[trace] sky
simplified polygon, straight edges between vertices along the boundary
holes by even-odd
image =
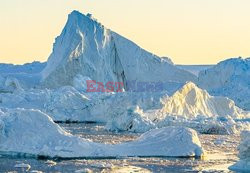
[[[75,9],[85,14],[90,13],[100,22],[107,27],[133,41],[143,48],[159,56],[165,56],[169,57],[177,64],[214,64],[222,60],[233,57],[250,57],[250,0],[0,0],[0,63],[9,63],[20,64],[35,61],[46,61],[51,52],[55,37],[59,35],[65,24],[69,13]]]

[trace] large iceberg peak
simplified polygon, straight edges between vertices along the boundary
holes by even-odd
[[[76,24],[84,23],[85,24],[97,24],[102,26],[101,24],[96,21],[98,20],[94,18],[92,14],[88,13],[86,14],[88,15],[83,14],[76,10],[73,10],[68,16],[68,21],[66,22],[72,22]]]
[[[46,67],[42,73],[42,85],[49,88],[53,88],[68,85],[73,85],[73,80],[76,75],[88,76],[90,78],[99,82],[107,83],[108,81],[119,82],[123,82],[125,90],[128,81],[134,81],[132,80],[150,82],[159,81],[163,82],[167,81],[171,81],[183,83],[187,81],[194,81],[198,80],[195,76],[186,71],[179,69],[168,61],[164,61],[159,57],[150,53],[136,45],[135,43],[106,28],[89,14],[85,15],[77,11],[74,11],[69,14],[67,23],[59,37],[57,37],[53,47],[53,51],[50,56]]]
[[[73,10],[69,15],[70,16],[85,16],[77,10]]]
[[[84,15],[78,11],[74,10],[68,15],[68,19],[66,25],[63,30],[60,36],[58,37],[66,37],[66,40],[71,40],[71,42],[66,42],[68,43],[75,44],[73,43],[78,43],[78,41],[82,41],[84,42],[83,38],[86,37],[88,37],[88,39],[93,39],[92,36],[101,32],[102,34],[104,29],[104,27],[101,23],[97,22],[97,20],[93,18],[91,14]],[[75,39],[75,41],[73,41],[70,39]]]
[[[59,86],[72,84],[72,80],[78,73],[85,74],[84,76],[88,76],[90,72],[96,70],[94,66],[98,63],[96,62],[102,60],[98,59],[102,50],[108,42],[109,38],[108,30],[105,29],[103,25],[99,23],[89,15],[84,15],[77,11],[73,11],[68,15],[68,19],[66,24],[62,31],[62,33],[57,37],[53,46],[53,51],[50,56],[48,60],[47,65],[42,72],[42,80],[47,79],[46,86],[49,87],[58,86],[57,83],[61,85]],[[64,77],[62,74],[59,73],[64,73]],[[85,68],[85,70],[82,69]]]

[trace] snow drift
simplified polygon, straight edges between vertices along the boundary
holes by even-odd
[[[161,58],[146,51],[127,39],[108,29],[98,22],[89,14],[86,16],[74,10],[68,17],[68,20],[60,36],[57,37],[54,44],[52,52],[48,60],[47,65],[41,74],[43,79],[42,82],[45,87],[53,88],[68,85],[73,85],[73,80],[75,76],[80,75],[88,77],[99,82],[105,83],[109,81],[116,82],[123,82],[125,89],[128,81],[159,82],[171,81],[176,82],[195,81],[197,80],[196,76],[169,63],[168,59]]]
[[[250,110],[250,74],[250,58],[245,59],[239,58],[233,58],[221,62],[211,68],[205,70],[199,73],[198,83],[200,87],[206,89],[211,95],[225,96],[235,101],[236,105],[244,109],[249,110]]]
[[[242,171],[249,172],[250,170],[250,131],[243,131],[241,134],[241,142],[238,148],[239,152],[239,156],[240,160],[237,163],[230,167],[231,170],[238,171]]]
[[[106,157],[129,156],[201,156],[204,154],[196,132],[190,129],[181,127],[169,127],[150,131],[142,135],[136,140],[129,142],[117,144],[116,145],[96,143],[71,135],[55,124],[49,116],[37,110],[17,109],[3,109],[0,113],[0,152],[8,155],[22,154],[28,156],[38,156],[61,157],[71,158],[80,157]]]

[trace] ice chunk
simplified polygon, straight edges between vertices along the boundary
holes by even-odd
[[[44,87],[54,88],[67,85],[72,85],[74,76],[78,75],[87,76],[96,81],[106,83],[109,81],[116,82],[123,82],[125,90],[127,82],[135,80],[145,82],[160,82],[173,81],[183,83],[187,81],[197,81],[197,77],[192,74],[173,65],[170,60],[161,58],[141,48],[131,41],[108,29],[98,22],[90,15],[85,16],[77,11],[73,11],[69,16],[66,24],[60,36],[57,37],[53,46],[53,50],[47,62],[47,65],[42,72],[42,83]]]
[[[226,134],[237,133],[243,130],[250,129],[250,113],[237,107],[232,100],[224,97],[210,96],[206,91],[199,88],[192,82],[189,82],[171,96],[160,100],[163,105],[162,108],[158,109],[140,110],[129,107],[129,110],[114,109],[114,111],[110,112],[111,116],[107,124],[106,128],[110,130],[124,130],[136,132],[144,132],[152,128],[162,127],[174,125],[175,126],[183,126],[193,128],[202,133],[217,134]]]
[[[5,109],[4,114],[0,116],[0,119],[4,126],[2,126],[2,132],[0,136],[0,151],[11,155],[18,154],[41,156],[60,157],[72,158],[73,157],[105,157],[128,156],[184,156],[188,157],[193,156],[201,156],[205,153],[202,148],[196,132],[190,129],[181,127],[169,127],[150,131],[144,134],[134,141],[113,145],[109,144],[95,143],[72,135],[64,131],[61,127],[54,123],[49,116],[37,110],[19,109]]]
[[[236,105],[246,110],[250,110],[250,58],[242,59],[244,58],[232,58],[221,62],[211,68],[207,69],[199,73],[198,83],[200,87],[206,89],[210,93],[213,95],[225,96],[235,101]]]
[[[238,171],[244,171],[249,172],[250,170],[250,131],[243,131],[241,134],[241,140],[240,144],[238,148],[239,152],[239,156],[240,160],[235,164],[233,166],[229,167],[231,170]]]

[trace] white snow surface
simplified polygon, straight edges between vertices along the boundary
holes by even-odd
[[[127,81],[158,82],[164,82],[168,81],[177,82],[196,81],[198,77],[169,63],[168,59],[161,58],[144,50],[131,41],[108,29],[94,19],[89,15],[85,16],[77,11],[73,11],[68,17],[68,20],[60,36],[57,37],[54,44],[52,52],[48,60],[47,65],[41,74],[43,79],[42,82],[44,87],[54,88],[67,85],[73,85],[73,78],[78,75],[87,76],[96,81],[105,83],[109,81],[116,82],[123,82],[126,88]]]
[[[38,156],[61,157],[67,158],[80,157],[106,157],[129,156],[202,156],[204,152],[196,132],[194,130],[182,127],[170,127],[152,130],[142,135],[136,140],[129,142],[112,145],[108,144],[97,143],[74,136],[68,133],[63,129],[52,121],[50,117],[41,111],[28,109],[2,109],[0,113],[0,152],[3,153],[12,155],[19,154],[30,156]]]
[[[212,95],[225,96],[235,101],[236,105],[246,110],[250,110],[250,58],[242,59],[244,58],[232,58],[221,62],[211,68],[205,70],[199,73],[198,84],[200,87],[205,89]]]
[[[238,148],[239,152],[239,156],[240,160],[237,163],[230,167],[231,170],[239,171],[243,171],[248,172],[250,171],[250,131],[243,131],[241,134],[241,142]]]

